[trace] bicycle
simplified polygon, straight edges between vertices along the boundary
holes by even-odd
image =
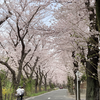
[[[24,100],[23,97],[23,95],[21,96],[17,94],[14,95],[17,97],[17,100]]]

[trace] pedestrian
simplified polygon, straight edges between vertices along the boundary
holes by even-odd
[[[23,87],[21,87],[21,96],[20,94],[21,100],[22,100],[24,95],[25,91]]]
[[[24,95],[25,90],[24,89],[23,87],[19,86],[19,88],[15,91],[17,92],[16,97],[17,95],[17,100],[22,100]]]

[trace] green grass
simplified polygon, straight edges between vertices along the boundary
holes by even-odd
[[[37,96],[41,94],[43,94],[48,92],[50,91],[44,91],[43,89],[43,91],[35,93],[29,92],[27,92],[27,95],[28,97]]]
[[[47,93],[49,91],[40,91],[42,92],[35,93],[34,92],[32,96],[37,96],[41,94]]]
[[[45,91],[44,88],[44,86],[41,87],[41,92],[39,92],[39,88],[39,86],[37,90],[38,92],[36,94],[35,91],[35,87],[33,83],[32,84],[28,83],[27,82],[25,89],[26,93],[24,97],[25,98],[37,96],[48,92],[50,91]],[[12,83],[10,81],[6,81],[8,82],[5,82],[5,87],[4,85],[2,89],[3,91],[2,90],[3,98],[5,98],[5,93],[6,95],[14,93],[15,90],[11,87]],[[47,86],[47,90],[50,90],[50,86]],[[10,97],[9,100],[11,100]],[[13,97],[15,98],[17,97]],[[14,99],[14,100],[15,100],[16,99]]]
[[[29,92],[27,96],[24,96],[24,98],[32,97],[41,95],[42,94],[49,92],[50,91],[42,91],[40,92],[31,94],[33,93],[30,93],[29,95]]]

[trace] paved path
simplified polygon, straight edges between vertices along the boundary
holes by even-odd
[[[32,97],[25,99],[26,100],[75,100],[75,98],[70,97],[67,89],[60,89],[56,90],[46,93],[43,94],[38,96]]]

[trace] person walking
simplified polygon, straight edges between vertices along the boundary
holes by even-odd
[[[20,94],[21,100],[23,100],[23,98],[25,91],[23,87],[21,87],[21,96]]]
[[[15,91],[17,92],[16,97],[17,95],[17,100],[23,100],[24,93],[25,91],[23,87],[19,86],[19,88]]]

